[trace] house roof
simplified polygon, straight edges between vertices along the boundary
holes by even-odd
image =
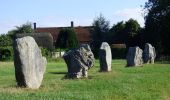
[[[80,43],[84,42],[88,42],[91,41],[92,37],[91,36],[91,32],[90,32],[92,28],[92,26],[77,26],[79,27],[75,27],[73,28],[76,33],[77,38]],[[56,42],[58,37],[58,35],[61,29],[66,28],[71,28],[69,27],[38,27],[40,28],[36,28],[35,31],[37,33],[50,33],[53,37],[54,42]]]

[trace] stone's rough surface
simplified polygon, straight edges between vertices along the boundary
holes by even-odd
[[[42,57],[41,52],[41,51],[38,46],[34,39],[32,37],[26,36],[28,37],[19,38],[14,41],[14,56],[15,74],[18,86],[23,87],[25,87],[33,89],[38,89],[40,86],[43,79],[43,75],[45,71],[47,62],[45,57]]]
[[[112,56],[111,49],[108,43],[107,42],[103,42],[100,48],[99,56],[100,62],[100,71],[111,71]]]
[[[128,51],[126,59],[127,59],[127,66],[142,66],[143,63],[142,56],[143,51],[138,47],[130,47]]]
[[[83,44],[77,49],[68,51],[68,52],[63,55],[65,56],[63,56],[68,68],[68,74],[67,74],[69,78],[76,78],[87,77],[88,75],[88,69],[90,69],[94,64],[94,60],[95,62],[94,56],[89,46],[90,45],[84,44]]]
[[[154,64],[154,61],[156,57],[156,54],[155,49],[151,44],[147,43],[146,42],[145,47],[143,54],[143,57],[144,63],[150,63]]]

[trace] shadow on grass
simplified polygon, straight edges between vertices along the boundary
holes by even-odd
[[[67,72],[48,72],[51,74],[67,74]]]
[[[158,62],[154,62],[157,64],[170,64],[170,61],[156,61]]]
[[[79,78],[71,76],[70,77],[67,73],[62,79],[63,80],[76,80],[89,79],[93,79],[93,76],[83,77],[83,76]]]
[[[92,76],[84,77],[78,78],[74,77],[70,77],[67,72],[47,72],[51,74],[55,74],[58,75],[56,74],[60,75],[64,75],[64,77],[60,79],[63,79],[61,80],[68,79],[92,79],[94,77]]]

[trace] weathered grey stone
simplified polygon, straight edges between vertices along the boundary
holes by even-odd
[[[33,89],[38,89],[40,86],[43,79],[43,75],[45,71],[47,62],[45,57],[42,57],[41,52],[41,51],[38,46],[34,39],[32,37],[26,36],[28,37],[19,38],[14,41],[14,57],[15,73],[17,84],[17,85],[21,87],[25,87]]]
[[[128,51],[126,59],[127,59],[127,66],[142,66],[143,65],[142,54],[143,53],[142,49],[141,49],[138,47],[130,47]]]
[[[148,63],[146,64],[150,63],[154,64],[154,59],[155,61],[156,55],[155,49],[151,44],[147,43],[146,42],[145,47],[143,54],[143,57],[144,63]]]
[[[112,56],[111,49],[108,43],[107,42],[103,42],[100,48],[99,54],[100,64],[100,71],[111,71]]]
[[[65,56],[63,56],[68,68],[68,74],[67,74],[69,78],[75,78],[88,77],[88,69],[90,69],[94,64],[94,56],[91,50],[89,45],[85,44],[83,44],[77,49],[68,51],[68,52],[63,55]]]

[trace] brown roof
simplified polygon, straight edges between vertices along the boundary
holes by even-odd
[[[116,49],[126,48],[126,44],[113,44],[112,43],[111,48],[118,48]]]
[[[91,37],[92,39],[90,31],[92,28],[91,26],[87,26],[83,27],[79,26],[80,27],[74,27],[74,31],[76,32],[78,40],[80,43],[87,42],[91,41]],[[36,28],[35,32],[38,33],[50,33],[53,37],[54,42],[56,42],[56,41],[58,37],[58,35],[61,29],[64,28],[69,28],[67,27],[42,27],[40,28]]]

